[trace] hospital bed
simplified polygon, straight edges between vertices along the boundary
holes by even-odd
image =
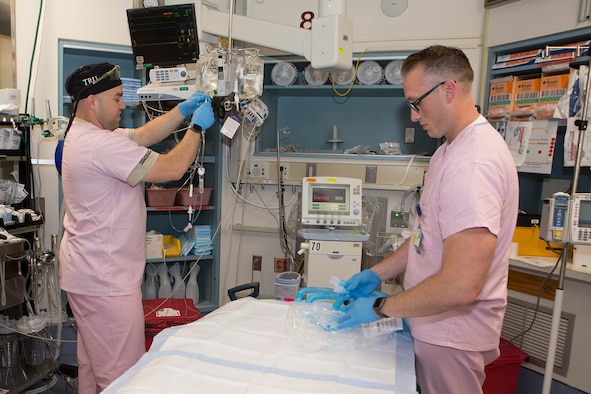
[[[189,324],[167,328],[156,335],[149,351],[131,368],[105,390],[104,394],[121,393],[131,394],[170,393],[360,393],[416,393],[416,386],[412,340],[408,330],[398,331],[374,346],[366,348],[353,348],[346,350],[323,346],[312,351],[303,350],[294,343],[288,332],[288,313],[292,304],[275,300],[262,300],[246,297],[229,303],[200,319]]]

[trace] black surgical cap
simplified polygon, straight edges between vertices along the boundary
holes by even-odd
[[[68,77],[65,84],[66,91],[72,96],[73,100],[79,100],[87,97],[92,94],[97,94],[115,87],[122,84],[118,74],[115,76],[110,76],[101,80],[97,83],[95,83],[100,77],[112,70],[115,66],[109,63],[105,62],[98,64],[92,64],[80,67],[71,74]]]

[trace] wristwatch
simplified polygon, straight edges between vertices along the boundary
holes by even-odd
[[[389,317],[389,316],[383,313],[381,309],[384,305],[386,301],[387,297],[379,297],[378,299],[377,297],[373,304],[373,311],[376,317],[380,318],[385,318]]]
[[[190,129],[194,132],[200,134],[201,134],[203,130],[199,125],[195,124],[191,124]]]

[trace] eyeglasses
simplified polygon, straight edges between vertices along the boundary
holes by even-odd
[[[83,86],[78,95],[79,97],[81,92],[86,91],[100,82],[108,78],[109,80],[114,81],[120,80],[120,69],[119,65],[115,65],[114,67],[97,78],[93,80],[94,77],[82,79]]]
[[[408,105],[410,109],[416,111],[417,113],[421,111],[420,110],[418,106],[420,102],[433,92],[435,90],[439,87],[447,82],[448,81],[442,81],[429,90],[425,93],[413,101],[407,101],[407,105]]]
[[[113,68],[102,75],[91,84],[95,85],[101,81],[106,79],[108,78],[113,81],[121,79],[120,78],[120,69],[119,65],[115,65]]]

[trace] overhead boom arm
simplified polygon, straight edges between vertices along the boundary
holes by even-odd
[[[335,70],[349,70],[352,65],[352,21],[342,15],[332,15],[317,17],[312,20],[312,29],[307,29],[284,25],[234,14],[232,18],[232,38],[278,50],[303,57],[310,61],[313,68]],[[229,14],[202,5],[200,14],[201,18],[200,25],[203,31],[209,34],[225,37],[228,33]]]

